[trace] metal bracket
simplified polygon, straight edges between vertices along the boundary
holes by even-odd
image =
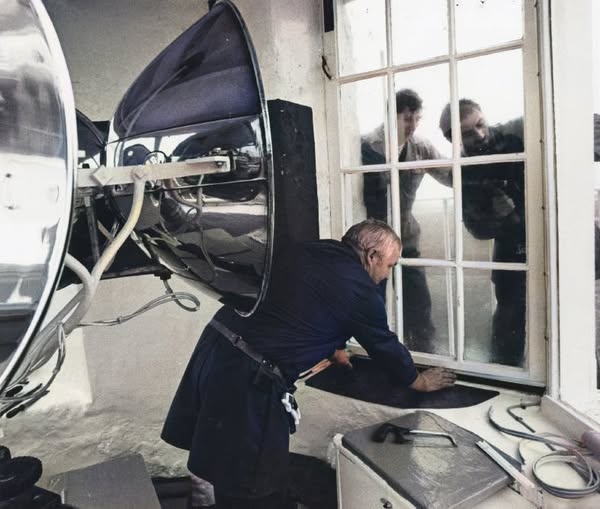
[[[92,169],[83,168],[77,169],[77,184],[78,188],[125,184],[131,184],[137,180],[159,180],[211,174],[226,173],[231,171],[231,163],[228,156],[210,156],[186,161],[157,164],[150,163],[143,165],[110,167],[104,166]]]
[[[501,467],[509,476],[513,478],[513,489],[534,505],[536,509],[543,509],[545,505],[542,491],[534,482],[512,465],[484,440],[477,442],[477,446]]]

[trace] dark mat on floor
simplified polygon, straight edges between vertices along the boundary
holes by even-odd
[[[290,457],[290,483],[288,488],[290,499],[309,509],[337,509],[336,479],[335,471],[327,463],[314,457],[292,453]],[[162,509],[186,509],[187,500],[191,490],[191,483],[189,477],[180,477],[178,478],[156,478],[152,479]]]
[[[485,389],[460,385],[430,393],[422,393],[392,383],[386,373],[368,358],[353,357],[351,361],[354,367],[350,370],[333,366],[313,376],[306,380],[306,385],[325,391],[359,400],[400,408],[428,408],[432,409],[468,407],[481,403],[499,394],[499,392]]]

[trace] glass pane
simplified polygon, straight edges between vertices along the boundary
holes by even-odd
[[[495,45],[522,38],[523,34],[523,12],[522,0],[463,0],[455,3],[456,29],[456,43],[458,52],[465,52]]]
[[[385,163],[387,133],[386,106],[387,87],[385,78],[374,78],[342,85],[340,89],[340,101],[341,121],[340,132],[341,154],[341,162],[343,167],[356,166],[363,164],[380,164]]]
[[[453,191],[449,184],[451,177],[451,169],[425,170],[401,170],[400,177],[401,237],[404,245],[402,257],[419,257],[448,260],[454,259],[454,204]]]
[[[450,344],[454,336],[454,322],[455,311],[453,306],[456,301],[455,294],[455,273],[453,269],[434,267],[426,267],[402,266],[403,317],[404,341],[407,347],[411,350],[442,355],[450,355]]]
[[[506,153],[523,152],[523,132],[524,99],[522,72],[522,50],[516,50],[459,61],[458,66],[459,90],[462,140],[462,151],[465,156]],[[446,138],[450,140],[451,130],[449,106],[445,107],[440,119],[440,127]]]
[[[447,0],[429,0],[425,2],[421,0],[392,0],[391,7],[392,11],[392,39],[394,64],[398,65],[448,54],[448,29]]]
[[[447,63],[415,70],[397,73],[394,78],[396,98],[398,144],[401,156],[404,145],[408,141],[408,147],[402,160],[417,160],[447,158],[451,156],[452,150],[451,143],[444,136],[439,127],[440,123],[440,115],[449,100],[449,68]]]
[[[467,270],[464,273],[465,329],[465,360],[491,362],[520,367],[524,366],[525,346],[526,292],[526,273],[522,271],[480,270]]]
[[[524,177],[523,162],[501,163],[466,166],[462,168],[462,206],[464,242],[464,259],[473,261],[526,262],[526,231]]]
[[[387,64],[386,39],[385,0],[338,0],[337,17],[339,72],[341,76],[369,71],[383,67]]]
[[[389,186],[390,178],[389,171],[373,172],[361,174],[348,174],[344,175],[345,196],[345,213],[346,225],[348,227],[370,217],[386,221],[391,217],[390,192]]]

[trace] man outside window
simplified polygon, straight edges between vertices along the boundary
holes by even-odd
[[[462,166],[462,180],[463,222],[468,231],[477,239],[494,239],[493,262],[522,263],[526,262],[524,167],[523,162],[505,162],[488,164]],[[493,317],[492,330],[491,361],[514,366],[522,366],[525,345],[526,295],[526,271],[494,270],[492,274],[496,299],[496,309]],[[516,153],[524,152],[523,133],[523,119],[519,118],[505,123],[489,126],[480,106],[474,101],[462,98],[459,102],[459,108],[462,142],[462,152],[464,156]],[[444,108],[440,118],[440,128],[447,139],[451,141],[451,121],[450,104]]]
[[[418,373],[408,351],[388,327],[384,301],[377,286],[388,277],[401,253],[401,240],[386,223],[369,219],[350,228],[341,241],[321,240],[293,246],[288,254],[281,253],[274,262],[270,288],[265,301],[252,316],[244,318],[228,307],[221,308],[203,332],[178,389],[167,417],[162,436],[168,443],[190,451],[188,465],[190,472],[214,484],[217,509],[248,508],[285,508],[283,493],[287,480],[289,433],[294,431],[299,411],[290,394],[297,376],[341,348],[352,335],[379,365],[399,384],[408,386],[418,391],[432,391],[453,385],[456,377],[450,370],[434,368]]]
[[[412,349],[431,352],[435,350],[435,327],[431,318],[432,303],[424,269],[420,267],[404,266],[402,270],[403,326],[405,343]],[[443,158],[430,141],[415,134],[421,120],[422,108],[422,99],[414,90],[405,88],[397,91],[396,99],[398,146],[400,162],[439,159]],[[412,211],[418,189],[426,173],[445,185],[451,185],[451,174],[449,170],[431,169],[409,169],[400,171],[399,178],[401,234],[404,258],[420,258],[419,244],[421,229]],[[364,174],[363,197],[368,217],[388,221],[388,198],[389,172],[383,172]],[[383,125],[372,133],[364,137],[361,143],[362,165],[381,164],[386,163]]]

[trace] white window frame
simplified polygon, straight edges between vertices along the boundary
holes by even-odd
[[[550,170],[547,174],[548,217],[549,333],[550,344],[548,393],[544,400],[543,408],[547,414],[578,436],[583,429],[591,427],[598,429],[600,402],[596,385],[595,332],[594,238],[593,224],[594,212],[593,114],[593,85],[593,61],[592,30],[599,28],[592,26],[592,0],[578,0],[571,2],[556,0],[544,0],[542,7],[542,20],[545,54],[543,58],[546,111],[545,158]]]
[[[530,149],[539,143],[541,135],[541,117],[539,87],[538,38],[538,3],[534,0],[523,0],[525,9],[524,38],[525,42],[522,46],[513,42],[501,45],[497,49],[523,47],[523,77],[525,85],[526,152],[527,224],[528,255],[527,259],[528,281],[528,365],[524,369],[469,361],[458,362],[444,356],[413,352],[415,362],[422,364],[447,366],[461,371],[491,378],[541,386],[546,382],[546,293],[544,289],[544,193],[542,169],[542,151]],[[344,223],[344,174],[361,173],[357,168],[341,168],[339,133],[340,117],[339,85],[352,80],[352,76],[338,77],[336,33],[330,32],[324,35],[325,57],[334,76],[326,86],[327,129],[330,148],[329,155],[331,202],[331,216],[332,235],[338,239],[349,225]],[[414,162],[399,163],[393,162],[385,166],[391,166],[391,195],[393,206],[392,225],[399,232],[398,167],[417,167]],[[460,157],[460,145],[454,139],[452,159],[444,162],[453,169],[456,198],[460,192],[460,166],[467,161]],[[450,65],[451,97],[453,104],[453,132],[460,132],[457,102],[457,77]],[[384,72],[378,71],[354,75],[356,79],[374,75],[387,76],[389,97],[392,96],[394,75],[405,66],[389,66]],[[450,55],[447,59],[433,59],[453,63],[455,59],[453,27],[455,1],[448,0]],[[397,153],[394,101],[389,100],[388,117],[390,128],[389,142],[391,153]],[[390,0],[385,0],[388,26],[388,59],[392,62]],[[455,207],[455,227],[458,232],[462,229],[461,207]],[[463,334],[461,303],[463,299],[458,294],[458,333]],[[453,266],[454,262],[434,261],[427,266]],[[440,162],[421,161],[418,166],[438,167]],[[486,264],[469,262],[461,266],[485,268]],[[481,51],[469,52],[469,56],[494,52],[488,49]],[[401,298],[396,296],[396,305],[401,306]],[[401,270],[397,268],[395,276],[399,280]],[[414,264],[403,259],[402,264]],[[335,2],[334,15],[338,14]],[[506,155],[498,158],[506,161]],[[359,348],[353,347],[360,352],[366,353]],[[541,171],[531,171],[537,167]]]

